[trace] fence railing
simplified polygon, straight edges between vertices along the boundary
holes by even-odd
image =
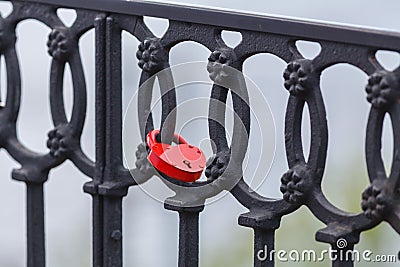
[[[303,205],[307,206],[316,218],[327,226],[316,233],[316,240],[330,244],[334,250],[346,252],[353,249],[361,233],[386,221],[400,234],[400,69],[386,71],[376,59],[374,54],[380,49],[400,51],[400,34],[395,33],[240,13],[156,3],[115,0],[28,0],[24,1],[12,1],[13,11],[9,16],[0,19],[0,51],[6,62],[7,78],[7,97],[0,111],[0,145],[22,166],[12,172],[13,179],[24,182],[27,187],[27,262],[30,267],[45,266],[45,242],[43,185],[48,179],[49,171],[69,160],[92,180],[84,185],[84,190],[93,196],[93,267],[122,266],[122,199],[128,194],[128,188],[144,182],[154,176],[169,182],[177,196],[166,200],[165,208],[179,212],[179,267],[198,267],[199,241],[199,215],[204,208],[204,201],[226,189],[249,211],[239,217],[239,224],[254,229],[254,266],[274,266],[274,258],[261,259],[256,255],[266,246],[273,251],[275,230],[279,228],[281,217],[293,212]],[[122,152],[122,110],[121,35],[124,30],[141,41],[137,54],[139,65],[142,69],[140,85],[145,84],[154,74],[160,82],[173,83],[170,74],[159,75],[169,68],[169,50],[180,42],[191,40],[210,49],[209,66],[210,77],[215,81],[210,97],[210,118],[223,120],[225,111],[212,103],[226,103],[229,91],[239,120],[235,122],[233,139],[229,148],[223,125],[209,119],[209,137],[216,144],[215,157],[206,170],[209,181],[189,184],[177,183],[153,170],[146,159],[148,151],[145,144],[145,136],[154,126],[148,110],[151,100],[151,88],[144,86],[139,91],[141,104],[138,111],[143,144],[139,145],[137,168],[130,171],[124,167]],[[371,184],[362,195],[362,214],[352,214],[340,210],[327,200],[321,188],[327,154],[328,132],[324,102],[320,89],[320,75],[323,70],[338,63],[347,63],[357,67],[370,76],[366,89],[366,98],[371,104],[365,140],[366,161]],[[285,123],[285,139],[288,170],[281,178],[283,199],[266,198],[251,190],[242,177],[242,162],[247,149],[247,141],[250,130],[250,106],[247,90],[239,75],[233,74],[238,90],[234,91],[218,72],[225,67],[241,71],[244,60],[257,53],[271,53],[289,64],[283,74],[288,95]],[[47,40],[42,40],[52,58],[50,78],[50,101],[54,130],[49,132],[47,143],[50,152],[42,155],[30,150],[19,141],[16,129],[21,95],[21,76],[16,49],[16,26],[26,19],[39,20],[52,30]],[[95,29],[96,63],[96,107],[96,158],[93,163],[81,149],[80,139],[86,116],[86,85],[79,49],[79,38],[90,29]],[[391,172],[386,175],[381,153],[382,128],[385,114],[389,114],[393,127],[394,145]],[[73,108],[71,118],[67,118],[64,108],[63,91],[64,69],[69,64],[73,83]],[[301,139],[302,113],[306,104],[309,109],[311,128],[311,140],[309,158],[305,159]],[[144,24],[143,15],[169,19],[169,28],[161,38],[157,38]],[[321,51],[313,60],[303,58],[295,44],[299,39],[320,43]],[[162,122],[174,115],[176,104],[175,90],[162,91]],[[66,27],[57,15],[57,9],[63,7],[75,9],[78,17],[71,27]],[[242,40],[234,49],[225,44],[221,36],[223,30],[238,31],[242,36]],[[353,266],[352,259],[335,259],[332,266]],[[171,137],[175,127],[168,125],[161,127],[165,139]],[[338,240],[348,241],[347,246],[342,246]],[[192,189],[188,197],[187,186]]]

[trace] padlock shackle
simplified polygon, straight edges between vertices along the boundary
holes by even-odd
[[[147,136],[147,144],[148,144],[150,148],[156,144],[159,144],[159,142],[157,142],[157,137],[160,133],[160,130],[152,130]],[[188,144],[186,140],[183,137],[176,133],[174,133],[174,136],[173,141],[177,144]]]

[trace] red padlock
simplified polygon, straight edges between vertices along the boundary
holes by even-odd
[[[172,145],[160,143],[157,142],[156,137],[160,134],[160,130],[152,130],[147,136],[147,144],[151,150],[148,156],[148,159],[155,168],[159,171],[172,178],[185,182],[193,182],[199,179],[206,165],[206,157],[200,149],[187,143],[187,141],[179,135],[175,133],[174,136],[174,142],[178,145]]]

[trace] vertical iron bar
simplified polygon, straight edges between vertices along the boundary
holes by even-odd
[[[274,258],[276,254],[271,251],[275,250],[274,244],[275,240],[275,232],[279,227],[281,218],[279,217],[274,218],[271,214],[265,213],[258,211],[250,211],[250,212],[240,215],[238,221],[240,225],[253,228],[254,234],[254,267],[271,267],[275,266],[275,262]]]
[[[93,180],[94,188],[103,182],[105,158],[105,84],[106,80],[105,65],[105,45],[106,29],[105,16],[101,15],[95,19],[96,61],[96,103],[95,108],[96,128],[96,167],[95,176]],[[95,192],[92,193],[93,200],[93,216],[92,220],[93,226],[93,267],[103,267],[103,226],[104,222],[103,207],[103,197]]]
[[[270,252],[274,250],[275,229],[265,229],[256,227],[254,230],[254,267],[271,267],[275,266],[274,259],[275,254]]]
[[[92,238],[93,246],[93,253],[92,251],[93,259],[93,267],[102,267],[103,265],[103,209],[103,197],[99,195],[93,195],[93,201],[92,199],[93,207],[93,216],[92,220],[93,228]]]
[[[117,182],[119,171],[122,166],[122,145],[121,141],[122,131],[122,100],[121,41],[121,29],[111,16],[106,18],[106,51],[105,55],[106,61],[106,120],[105,136],[106,140],[105,168],[104,183],[108,183]],[[122,196],[104,195],[104,215],[104,225],[103,234],[104,256],[103,254],[104,267],[122,267],[122,207]]]
[[[44,220],[44,202],[43,187],[43,183],[36,184],[27,182],[26,184],[27,188],[27,251],[28,267],[45,267],[45,243]]]
[[[354,266],[354,262],[352,258],[348,256],[346,258],[346,254],[348,251],[352,251],[354,247],[354,245],[349,245],[349,246],[343,249],[338,249],[335,245],[332,249],[337,250],[337,258],[332,261],[332,266],[335,267],[352,267]]]
[[[204,210],[204,206],[188,207],[177,206],[172,203],[170,204],[168,198],[164,205],[164,209],[170,210],[178,212],[179,216],[179,248],[178,267],[197,267],[199,264],[199,214]]]
[[[181,210],[179,213],[179,252],[178,267],[194,267],[198,266],[199,262],[199,216],[200,210],[190,211]]]
[[[104,267],[122,267],[122,248],[123,250],[122,243],[122,198],[104,198],[104,233]]]

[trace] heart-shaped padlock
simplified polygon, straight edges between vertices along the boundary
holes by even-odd
[[[150,149],[148,159],[150,162],[157,170],[170,177],[185,182],[193,182],[200,178],[206,164],[206,157],[200,149],[187,143],[187,141],[179,135],[175,133],[174,136],[174,142],[178,145],[170,145],[157,142],[156,137],[160,134],[160,130],[152,130],[147,136],[147,144]]]

